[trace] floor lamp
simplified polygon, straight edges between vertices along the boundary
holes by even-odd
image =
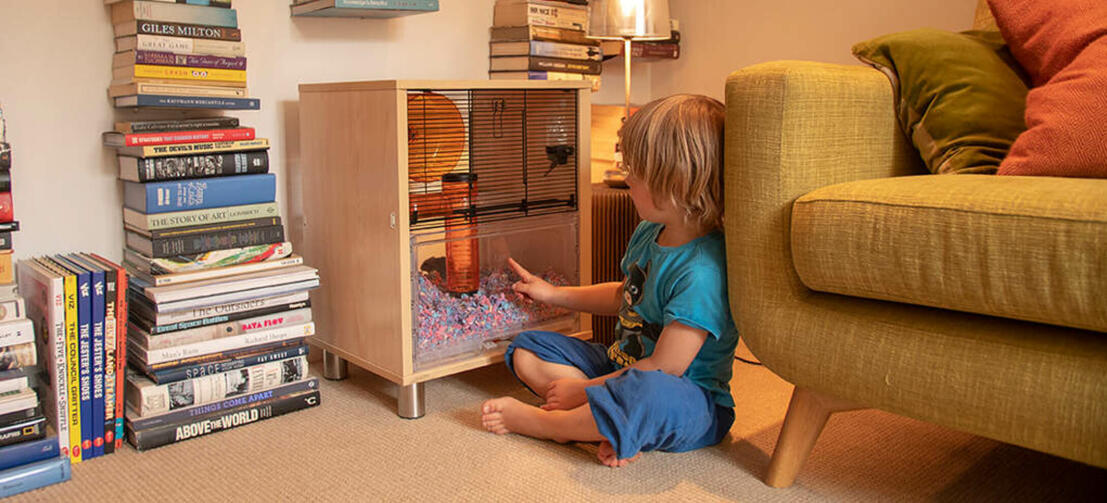
[[[669,0],[591,0],[588,7],[589,21],[587,37],[594,39],[622,40],[624,44],[624,78],[625,96],[623,121],[628,120],[630,111],[632,41],[665,40],[671,37],[669,6]],[[605,183],[612,185],[626,185],[622,180],[613,180],[618,183],[610,183],[605,175]],[[625,172],[618,157],[616,166],[625,178]],[[616,148],[617,156],[620,149]]]

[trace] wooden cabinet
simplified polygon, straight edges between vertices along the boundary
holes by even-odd
[[[589,172],[590,93],[586,83],[570,81],[380,81],[300,85],[300,156],[298,181],[289,185],[303,214],[293,216],[303,227],[292,233],[295,249],[319,270],[323,286],[311,294],[317,329],[313,343],[324,350],[325,375],[340,378],[347,361],[400,385],[400,416],[422,416],[422,382],[502,361],[504,335],[526,329],[555,326],[577,337],[590,337],[590,318],[586,315],[548,319],[529,318],[483,332],[477,327],[435,327],[439,338],[460,334],[466,347],[445,358],[428,358],[425,336],[436,309],[463,309],[466,304],[434,291],[442,303],[428,306],[421,281],[443,274],[435,247],[445,248],[447,225],[470,226],[481,246],[481,276],[500,270],[509,254],[533,270],[561,266],[572,283],[590,284],[591,204]],[[451,198],[441,179],[448,173],[468,173],[475,182],[461,189],[467,199]],[[497,293],[494,301],[512,301]]]

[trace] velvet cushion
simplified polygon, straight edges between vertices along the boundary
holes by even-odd
[[[931,29],[921,29],[887,35],[856,44],[852,49],[855,56],[886,74],[891,79],[895,93],[899,123],[932,173],[994,173],[1018,135],[1025,129],[1023,118],[1027,89],[998,32],[974,32],[956,33]]]
[[[1025,116],[1027,131],[1015,141],[1008,156],[1000,166],[999,174],[1089,177],[1107,177],[1107,45],[1107,0],[989,0],[996,22],[1014,56],[1029,74],[1035,86],[1028,94]]]

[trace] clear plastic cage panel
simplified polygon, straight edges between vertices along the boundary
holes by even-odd
[[[520,279],[507,262],[510,257],[534,274],[555,285],[580,285],[577,214],[559,214],[482,224],[472,223],[412,235],[412,276],[413,350],[415,369],[421,370],[474,356],[493,349],[505,347],[510,338],[524,330],[550,330],[568,334],[579,331],[580,321],[577,313],[524,299],[511,286]]]

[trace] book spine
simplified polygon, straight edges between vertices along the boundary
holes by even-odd
[[[147,35],[136,35],[135,46],[135,51],[144,51],[167,52],[179,54],[206,55],[211,55],[229,57],[245,57],[245,43],[240,41],[207,40],[201,39]]]
[[[0,449],[0,471],[19,466],[25,465],[39,461],[54,458],[59,458],[58,444],[60,439],[56,436],[52,435],[41,439],[12,445]],[[59,459],[65,459],[68,457],[63,455]]]
[[[318,386],[318,378],[308,378],[246,395],[232,397],[206,404],[177,409],[172,411],[147,417],[137,417],[128,413],[128,425],[135,430],[145,430],[171,424],[187,422],[195,418],[243,406],[247,406],[261,402],[317,390]]]
[[[392,10],[397,9],[403,9],[433,11],[439,10],[439,4],[438,0],[335,0],[335,8],[370,9]]]
[[[180,255],[196,254],[214,250],[280,243],[285,242],[283,225],[262,228],[212,232],[199,235],[164,238],[151,240],[153,252],[153,258],[162,258]]]
[[[297,338],[258,346],[238,348],[233,350],[206,354],[194,357],[151,365],[144,364],[140,358],[134,357],[133,353],[129,353],[130,362],[131,366],[148,376],[160,371],[185,366],[223,361],[261,352],[275,351],[284,348],[288,348],[304,343],[304,338]]]
[[[678,59],[680,55],[680,45],[673,43],[649,43],[637,42],[632,44],[631,49],[632,57],[637,58],[641,57],[648,58],[657,58]]]
[[[93,457],[104,455],[105,379],[104,351],[105,347],[105,298],[104,275],[103,271],[92,271],[91,312],[92,338],[92,402],[93,440],[92,449]]]
[[[601,73],[602,67],[600,61],[583,61],[533,56],[529,58],[529,69],[537,71],[571,72],[592,75],[597,75]]]
[[[17,221],[13,221],[7,222],[0,223],[0,231],[12,232],[20,230],[20,223]]]
[[[37,364],[37,352],[34,343],[20,344],[0,347],[0,371],[12,370]]]
[[[133,78],[171,79],[230,82],[246,82],[246,74],[244,70],[233,70],[214,68],[203,68],[159,65],[136,64],[133,68]]]
[[[595,39],[589,39],[584,31],[574,30],[544,26],[537,26],[532,25],[520,27],[491,27],[490,32],[490,40],[495,41],[508,41],[537,40],[596,46],[600,46],[600,41]]]
[[[12,240],[12,232],[0,232],[0,251],[7,250],[12,250],[13,245]],[[3,316],[3,313],[0,313],[0,316]]]
[[[0,142],[0,170],[10,170],[11,166],[12,153],[10,144],[6,142]]]
[[[19,319],[0,324],[0,346],[6,346],[31,343],[36,340],[33,323],[28,319]]]
[[[14,220],[13,205],[12,194],[9,192],[0,192],[0,222],[9,222]]]
[[[197,307],[189,310],[173,313],[157,313],[149,319],[159,326],[166,326],[177,323],[186,322],[220,316],[226,316],[300,302],[307,301],[308,297],[307,292],[297,292],[289,294],[277,295]],[[142,294],[138,293],[137,299],[143,299]]]
[[[225,269],[232,266],[278,261],[285,265],[296,265],[302,261],[295,263],[284,259],[291,259],[292,246],[290,242],[211,251],[192,255],[163,258],[156,258],[147,257],[129,249],[124,249],[125,260],[131,265],[133,271],[143,273],[154,279],[149,282],[157,286],[179,283],[197,279],[219,277],[231,274]],[[264,221],[274,222],[273,225],[280,225],[279,218],[250,220],[246,222],[260,222],[256,225],[267,225]],[[255,269],[278,267],[273,264],[267,267],[259,266]]]
[[[238,98],[203,96],[184,96],[139,94],[134,106],[143,107],[188,108],[203,108],[233,110],[260,110],[260,100],[253,98]]]
[[[203,130],[130,134],[124,135],[125,146],[158,145],[197,142],[219,142],[253,140],[255,136],[255,130],[251,127],[226,130]]]
[[[318,287],[320,282],[318,278],[311,279],[220,294],[165,302],[158,302],[154,307],[158,313],[165,313],[188,310],[196,308],[228,303],[275,296],[283,294],[304,292]]]
[[[122,123],[117,123],[116,130],[125,133],[135,134],[141,133],[200,130],[207,129],[233,129],[238,128],[240,124],[238,119],[233,117],[211,117],[213,118],[193,119],[181,121],[149,121]]]
[[[128,430],[128,439],[139,451],[150,449],[236,427],[292,412],[319,405],[320,401],[318,390],[238,407],[224,412],[220,412],[182,424],[174,424],[143,430]]]
[[[82,398],[81,349],[78,321],[77,279],[75,275],[68,274],[63,276],[65,303],[64,307],[66,331],[66,360],[68,395],[69,399],[68,410],[70,425],[70,458],[73,463],[80,463],[83,457],[83,437],[84,428],[82,420],[82,408],[84,402]]]
[[[54,439],[59,442],[58,447],[64,457],[69,457],[69,437],[70,431],[68,385],[67,381],[64,306],[64,290],[62,277],[49,275],[46,268],[35,260],[22,260],[19,265],[19,283],[28,303],[27,316],[35,322],[44,336],[40,340],[40,346],[46,366],[46,373],[49,384],[46,391],[47,401],[45,408],[47,415],[58,431]]]
[[[138,20],[163,21],[190,24],[206,25],[233,28],[237,28],[237,12],[233,9],[205,6],[199,6],[169,3],[164,2],[135,0],[131,3],[117,3],[112,6],[113,22],[121,22],[133,19]]]
[[[181,23],[150,21],[136,21],[136,33],[140,34],[215,40],[241,41],[241,29],[223,27]]]
[[[275,177],[271,174],[259,174],[194,180],[145,183],[125,182],[125,200],[129,208],[148,213],[163,213],[176,211],[271,202],[275,201]]]
[[[8,425],[0,428],[0,447],[6,446],[29,441],[37,440],[45,437],[46,423],[46,418],[40,415],[37,418]]]
[[[243,263],[235,266],[230,266],[213,269],[171,274],[165,274],[157,276],[148,276],[154,280],[150,282],[155,286],[164,286],[196,281],[232,276],[232,275],[259,272],[304,264],[301,256],[269,260],[269,259]],[[275,244],[269,246],[279,246],[290,245],[289,242]],[[136,277],[141,277],[142,275],[136,273]]]
[[[25,300],[21,297],[17,297],[0,301],[0,321],[5,321],[17,319],[24,317],[26,314],[26,308]]]
[[[93,450],[94,427],[92,382],[93,354],[93,347],[91,323],[91,305],[90,280],[87,274],[77,274],[77,312],[79,339],[80,397],[81,404],[82,446],[82,458],[86,460],[96,456]]]
[[[213,316],[163,325],[145,326],[151,322],[138,318],[134,319],[136,326],[152,335],[160,335],[193,328],[204,327],[258,316],[262,316],[279,312],[310,307],[310,299],[305,301],[285,303],[258,309],[230,314]]]
[[[239,175],[244,174],[263,174],[269,172],[268,151],[249,151],[233,153],[148,158],[135,160],[137,164],[138,182],[165,181],[186,178],[194,178]]]
[[[129,375],[127,405],[137,412],[139,417],[166,412],[184,407],[206,404],[244,393],[254,393],[283,384],[301,380],[306,377],[307,357],[301,356],[284,360],[274,361],[213,375],[205,376],[163,385],[158,385],[136,375]]]
[[[313,335],[315,327],[313,321],[303,324],[262,331],[197,343],[155,350],[145,351],[133,344],[128,350],[134,352],[137,359],[147,365],[154,365],[171,361],[185,359],[191,357],[266,344]]]
[[[117,281],[117,294],[116,326],[117,330],[116,347],[116,372],[115,376],[117,393],[124,389],[124,379],[126,363],[127,331],[128,314],[129,310],[126,293],[128,286],[128,277],[125,270],[118,265],[98,255],[94,255],[99,259],[111,265],[115,270]],[[124,410],[124,401],[116,399],[115,426],[115,449],[122,448],[123,436]]]
[[[201,83],[187,83],[143,80],[134,83],[124,84],[125,88],[113,86],[109,90],[109,96],[114,97],[123,97],[131,95],[154,95],[177,96],[212,97],[223,98],[248,98],[248,90],[244,87],[212,86]]]
[[[115,451],[115,417],[116,401],[122,399],[122,389],[116,386],[117,320],[116,314],[117,306],[117,278],[115,269],[106,269],[104,275],[104,343],[103,347],[104,363],[104,453],[109,454]]]
[[[11,192],[11,176],[9,171],[0,170],[0,192]]]
[[[305,344],[300,344],[296,346],[267,351],[249,353],[233,358],[212,362],[181,366],[157,371],[146,375],[150,380],[158,384],[165,384],[247,367],[276,360],[308,355],[309,347]]]
[[[586,10],[579,7],[561,6],[543,3],[534,3],[528,2],[526,6],[527,12],[527,25],[544,26],[582,31],[587,30],[588,15]]]
[[[280,312],[233,321],[211,326],[193,328],[164,334],[152,335],[144,333],[136,329],[132,339],[136,344],[146,350],[161,349],[195,343],[290,325],[307,323],[313,320],[311,310],[302,308],[292,311]]]
[[[278,215],[278,209],[275,202],[261,204],[243,205],[157,214],[145,214],[125,209],[124,221],[141,229],[156,230],[161,229],[236,221]]]
[[[140,158],[177,156],[214,153],[220,153],[234,151],[248,151],[269,149],[268,139],[262,138],[255,138],[250,140],[224,141],[214,141],[136,146],[123,149],[119,151],[127,155],[134,154]]]
[[[245,71],[247,59],[243,57],[228,57],[208,55],[177,54],[168,52],[136,51],[134,63],[138,65],[154,65],[180,67],[188,67],[218,69],[238,71]],[[168,77],[155,77],[159,79]],[[245,75],[241,81],[245,81]]]
[[[281,217],[263,217],[248,220],[178,228],[154,230],[144,234],[151,239],[156,239],[199,235],[210,232],[249,229],[282,225]],[[260,257],[250,256],[257,260],[266,260],[277,258],[268,253],[259,253]],[[206,265],[205,267],[217,267],[230,264],[219,263]],[[155,261],[151,258],[147,266],[164,261]],[[287,256],[291,251],[291,244],[288,248],[282,256]],[[279,251],[270,247],[264,247],[271,252]],[[161,274],[180,271],[165,271],[158,274]],[[206,254],[196,254],[195,257],[201,257]],[[149,268],[144,272],[150,272]]]
[[[602,57],[602,52],[599,47],[544,41],[530,41],[530,55],[535,56],[581,60],[601,61]]]
[[[225,295],[252,294],[252,291],[268,288],[281,287],[314,280],[318,280],[317,270],[309,267],[302,266],[273,271],[265,271],[249,274],[237,275],[226,278],[217,278],[180,285],[170,285],[158,287],[143,283],[136,278],[131,282],[154,303],[160,311],[162,303],[197,300],[209,305],[214,303],[210,300]],[[261,296],[253,294],[254,298]]]
[[[0,487],[0,498],[3,498],[66,481],[71,478],[71,466],[69,461],[62,457],[57,457],[13,468],[4,472],[4,482]]]

